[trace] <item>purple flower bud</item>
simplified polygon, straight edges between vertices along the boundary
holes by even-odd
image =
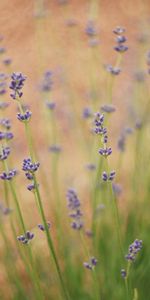
[[[0,125],[8,130],[11,128],[11,123],[9,119],[3,118],[4,119],[0,119]]]
[[[2,148],[0,155],[0,161],[2,161],[6,159],[7,159],[8,155],[9,157],[10,152],[10,148],[9,147],[6,147]]]
[[[118,43],[123,43],[127,41],[125,40],[127,40],[125,36],[118,35],[116,39],[117,44]]]
[[[113,75],[119,75],[121,71],[121,69],[116,67],[112,67],[111,65],[107,65],[106,68],[107,71]]]
[[[25,79],[26,81],[26,76],[25,76],[21,73],[13,73],[11,76],[11,82],[9,88],[13,90],[13,92],[10,96],[14,99],[16,99],[18,97],[20,98],[21,97],[23,93],[20,90],[23,88],[24,84]]]
[[[122,44],[120,44],[116,46],[115,45],[114,50],[116,50],[118,52],[122,53],[127,51],[128,49],[128,47]]]
[[[45,231],[45,226],[43,224],[39,224],[37,225],[38,227],[41,231]],[[51,225],[49,221],[47,224],[47,228],[50,229]]]
[[[4,172],[0,174],[0,178],[3,180],[12,180],[12,179],[17,173],[16,169],[13,169],[9,171],[7,172],[8,173]]]
[[[32,112],[28,110],[23,114],[19,113],[17,113],[17,116],[18,120],[23,121],[29,121],[30,117],[31,119]]]
[[[118,26],[113,30],[113,34],[114,33],[118,35],[123,34],[125,32],[125,28]]]

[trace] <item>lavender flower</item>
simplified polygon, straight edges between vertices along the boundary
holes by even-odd
[[[21,242],[23,244],[28,244],[34,237],[34,233],[33,233],[29,231],[28,231],[24,234],[26,235],[21,235],[17,237],[17,240]]]
[[[31,119],[32,112],[28,110],[23,114],[19,113],[17,113],[17,116],[18,120],[25,122],[23,121],[29,121],[30,117]]]
[[[0,119],[0,125],[8,130],[11,128],[11,123],[9,119],[3,118],[4,119]]]
[[[107,65],[106,68],[107,71],[113,75],[119,75],[121,71],[121,69],[116,67],[112,67],[111,65]]]
[[[131,261],[135,261],[137,254],[142,248],[142,242],[143,244],[142,240],[139,240],[137,239],[129,246],[128,253],[125,257],[127,260]]]
[[[116,52],[121,52],[122,53],[127,51],[128,49],[129,48],[125,45],[119,44],[118,45],[114,47],[114,50],[118,51]]]
[[[18,96],[19,98],[24,94],[21,91],[24,85],[24,81],[26,80],[26,76],[21,73],[13,73],[11,76],[11,82],[9,88],[13,90],[13,92],[10,96],[14,99],[17,99]]]
[[[28,159],[24,159],[23,162],[22,170],[28,172],[29,173],[33,173],[38,170],[38,169],[40,165],[39,161],[38,163],[33,163],[31,160],[31,158],[26,158]]]
[[[71,188],[69,189],[68,189],[66,197],[67,197],[68,203],[68,208],[73,212],[69,215],[72,219],[73,217],[73,221],[71,225],[71,226],[73,229],[80,230],[83,226],[83,222],[81,220],[82,214],[80,210],[80,202],[77,195],[75,190]]]
[[[115,171],[111,171],[108,175],[105,171],[102,173],[102,180],[105,181],[113,181],[114,178],[116,173]]]
[[[34,191],[36,188],[36,186],[33,182],[31,185],[30,183],[27,187],[28,190],[30,191]]]
[[[85,262],[83,263],[84,267],[90,270],[93,270],[96,265],[97,265],[98,261],[95,257],[91,257],[89,262]]]
[[[39,224],[37,225],[38,227],[41,231],[45,231],[45,226],[43,224]],[[49,221],[47,224],[47,228],[50,229],[51,225]]]
[[[6,160],[10,153],[10,148],[9,147],[6,147],[2,148],[0,155],[0,161]]]
[[[13,133],[9,132],[0,132],[0,140],[7,139],[5,140],[9,140],[13,138],[14,137]]]
[[[118,27],[113,31],[116,35],[117,33],[117,37],[116,40],[117,44],[114,48],[116,51],[122,53],[128,50],[128,47],[125,45],[124,44],[126,41],[126,37],[121,35],[123,34],[121,33],[124,33],[125,29],[120,27]]]
[[[13,177],[17,174],[17,170],[15,169],[13,169],[7,172],[4,172],[0,174],[0,178],[3,180],[10,180],[8,181],[12,180]]]
[[[99,154],[105,157],[109,156],[110,154],[111,156],[112,151],[111,147],[107,148],[108,147],[104,148],[100,148],[99,150]]]
[[[125,32],[125,28],[121,27],[122,26],[117,26],[113,31],[113,33],[117,34],[115,35],[120,35],[124,33]]]

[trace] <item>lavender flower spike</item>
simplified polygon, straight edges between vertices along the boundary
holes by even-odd
[[[142,240],[139,240],[137,239],[129,246],[128,253],[125,257],[126,259],[130,261],[134,261],[136,258],[137,254],[142,248],[142,242],[143,244]]]
[[[19,98],[24,94],[21,91],[24,85],[24,81],[26,80],[26,76],[21,73],[13,73],[11,76],[11,82],[9,88],[14,92],[10,95],[13,99],[17,99],[18,96]]]
[[[83,223],[81,219],[82,215],[82,212],[80,210],[80,202],[77,195],[75,190],[70,188],[71,189],[68,189],[66,197],[67,197],[68,203],[68,207],[71,211],[70,217],[73,218],[73,223],[72,221],[71,227],[74,229],[79,230],[83,227]]]

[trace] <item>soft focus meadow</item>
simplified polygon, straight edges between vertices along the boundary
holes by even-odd
[[[0,188],[0,299],[30,300],[150,300],[150,163],[150,86],[150,5],[148,0],[109,1],[91,0],[1,0],[0,6]]]

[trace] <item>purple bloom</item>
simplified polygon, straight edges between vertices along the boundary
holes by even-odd
[[[112,181],[113,181],[114,178],[116,173],[115,171],[111,171],[108,175],[105,171],[102,173],[102,180],[105,181],[109,181],[107,180]]]
[[[114,50],[116,50],[118,52],[122,53],[127,51],[128,49],[128,47],[122,44],[120,44],[116,46],[115,45]]]
[[[0,119],[0,125],[7,129],[8,131],[11,127],[11,123],[9,119],[3,118],[4,119]]]
[[[18,96],[19,98],[24,94],[21,91],[24,85],[24,81],[26,80],[26,76],[21,73],[13,73],[11,76],[11,82],[9,88],[13,90],[13,92],[10,96],[14,99],[17,99]]]
[[[38,227],[41,231],[45,231],[45,226],[43,224],[39,224],[37,225]],[[47,224],[47,228],[50,229],[51,225],[49,221]]]
[[[17,174],[17,170],[15,169],[13,169],[7,172],[4,172],[0,174],[0,178],[3,180],[12,180],[13,177]]]
[[[4,139],[9,140],[13,138],[13,136],[14,138],[13,133],[9,132],[0,132],[0,140]]]
[[[118,35],[116,39],[116,42],[121,44],[125,42],[127,41],[125,40],[127,40],[125,36],[119,35]]]
[[[114,33],[118,35],[120,35],[124,33],[125,32],[125,28],[121,27],[122,26],[118,26],[113,30],[113,34]]]
[[[99,154],[101,154],[101,155],[106,157],[110,155],[111,155],[112,151],[111,147],[107,148],[100,148],[99,150]]]
[[[21,242],[23,244],[28,244],[34,237],[34,233],[33,233],[29,231],[28,231],[24,234],[26,235],[21,235],[17,237],[17,240]]]
[[[36,188],[35,184],[33,182],[31,185],[30,183],[27,187],[28,190],[30,191],[34,191]]]
[[[24,159],[23,162],[22,170],[30,173],[33,173],[38,170],[38,169],[40,165],[39,161],[38,163],[33,163],[31,160],[31,158],[26,158],[28,159]]]
[[[23,121],[29,121],[30,117],[31,119],[32,112],[28,110],[23,114],[19,113],[17,113],[17,116],[18,120]]]
[[[9,157],[10,152],[10,148],[9,147],[6,147],[2,148],[0,155],[0,161],[7,159],[8,155]]]
[[[137,254],[142,248],[142,244],[143,244],[142,240],[140,240],[136,239],[129,247],[128,249],[128,253],[125,257],[126,259],[130,261],[134,261],[136,258]]]
[[[113,75],[119,75],[121,71],[121,69],[116,67],[112,67],[111,65],[107,65],[106,68],[107,71]]]
[[[97,265],[98,261],[95,257],[91,257],[89,262],[85,262],[83,263],[84,267],[90,270],[93,270],[96,265]]]
[[[80,202],[77,195],[75,190],[71,188],[69,189],[68,189],[66,197],[67,197],[68,203],[68,207],[71,211],[70,217],[73,218],[73,223],[72,221],[71,227],[74,229],[79,230],[83,227],[83,223],[81,219],[82,215],[81,211],[80,210]]]

